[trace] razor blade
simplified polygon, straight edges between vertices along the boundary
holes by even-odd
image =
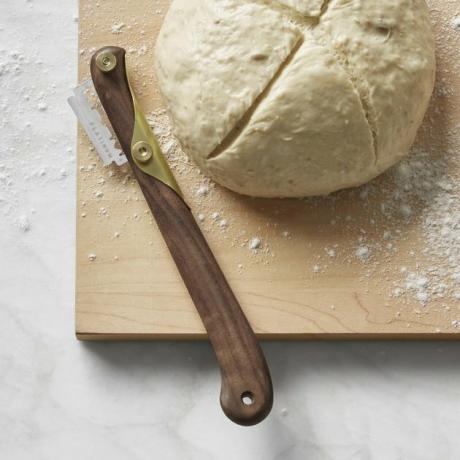
[[[116,146],[117,140],[112,134],[111,130],[103,123],[101,115],[95,104],[91,102],[95,95],[95,89],[92,80],[88,79],[73,90],[73,94],[68,100],[69,104],[87,135],[91,141],[105,166],[115,163],[116,165],[121,166],[128,162],[127,158],[123,151]]]

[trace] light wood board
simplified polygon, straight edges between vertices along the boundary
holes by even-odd
[[[365,264],[353,256],[360,233],[371,247],[378,245],[383,231],[390,223],[368,208],[381,206],[378,199],[372,199],[364,206],[358,192],[343,193],[326,200],[257,200],[240,197],[217,188],[204,200],[196,199],[197,173],[188,167],[176,173],[193,211],[206,213],[205,234],[257,334],[264,339],[397,339],[457,339],[460,331],[451,327],[452,321],[459,317],[458,303],[451,299],[435,300],[425,307],[412,297],[394,298],[389,295],[394,286],[393,274],[403,265],[413,269],[416,262],[410,251],[420,256],[423,246],[423,235],[416,219],[410,224],[394,223],[402,232],[394,242],[397,252],[374,251],[371,262]],[[203,327],[136,184],[128,175],[127,170],[103,169],[80,129],[78,151],[76,331],[79,338],[85,340],[107,340],[204,339],[205,335]],[[147,113],[163,107],[153,76],[153,49],[155,38],[169,4],[167,0],[109,0],[97,3],[92,0],[80,0],[80,34],[79,75],[80,81],[88,76],[88,61],[93,50],[105,45],[119,45],[130,49],[129,60],[135,88]],[[456,123],[460,118],[458,92],[450,98],[438,98],[430,110],[430,127],[418,140],[419,145],[430,144],[432,129],[448,130],[447,123]],[[459,89],[460,76],[448,68],[458,58],[453,48],[445,50],[439,58],[440,77],[453,88]],[[454,2],[430,1],[440,44],[443,31],[454,8]],[[246,240],[256,235],[262,239],[263,249],[256,254],[248,250]],[[229,227],[223,231],[211,221],[211,212],[218,212],[229,221]],[[327,257],[327,248],[337,251],[337,258]],[[375,187],[385,187],[386,178],[375,181]],[[91,254],[97,255],[94,261],[88,260]],[[118,31],[114,24],[125,24]]]

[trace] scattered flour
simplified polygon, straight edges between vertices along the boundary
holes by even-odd
[[[452,19],[451,24],[453,29],[457,31],[460,31],[460,16],[456,16]]]
[[[372,183],[357,190],[345,191],[331,197],[306,200],[309,204],[336,208],[340,199],[357,195],[363,203],[370,228],[378,226],[377,221],[386,220],[390,225],[383,226],[377,239],[368,237],[369,228],[355,228],[359,225],[354,216],[337,214],[330,222],[331,227],[343,226],[350,234],[357,233],[357,245],[353,248],[352,258],[344,246],[338,255],[338,245],[324,247],[326,257],[341,265],[353,258],[364,265],[364,279],[375,277],[379,267],[372,262],[383,256],[391,257],[399,253],[399,247],[407,229],[415,224],[421,229],[426,243],[422,255],[410,250],[409,255],[416,261],[418,256],[429,257],[432,268],[425,286],[414,286],[407,267],[394,267],[394,279],[385,277],[396,285],[389,292],[389,297],[394,299],[411,297],[426,306],[431,299],[449,295],[453,298],[452,290],[454,286],[453,273],[458,271],[460,256],[460,216],[457,203],[458,186],[455,180],[446,173],[451,167],[453,151],[448,150],[442,155],[438,154],[438,142],[435,132],[432,141],[433,151],[426,151],[418,147],[414,148],[411,156],[402,162],[391,171],[377,184]],[[168,160],[178,174],[188,174],[193,170],[199,181],[194,194],[198,208],[206,212],[197,213],[197,219],[203,223],[209,209],[203,200],[216,185],[196,172],[196,167],[184,156],[172,135],[171,125],[163,110],[149,115],[149,120],[162,145],[176,146],[169,149]],[[221,227],[227,227],[227,220],[222,220],[221,212],[209,212],[211,219]],[[263,241],[258,237],[253,237],[247,244],[256,253]],[[326,266],[315,265],[312,270],[316,273],[327,273]],[[292,233],[286,229],[280,233],[282,237],[292,239]],[[406,277],[397,282],[398,272]],[[450,282],[444,279],[451,274]],[[390,269],[386,267],[385,272],[389,273]],[[446,259],[448,267],[444,268]]]
[[[408,219],[409,218],[412,216],[412,207],[407,204],[403,203],[400,207],[400,211],[402,215],[403,216]]]
[[[201,185],[196,191],[196,195],[199,197],[206,197],[208,194],[209,196],[210,189],[207,185]]]
[[[37,229],[43,229],[51,225],[42,216],[52,208],[48,203],[55,203],[59,193],[71,187],[71,182],[67,179],[75,177],[66,171],[73,171],[75,159],[73,141],[73,130],[64,129],[74,119],[63,102],[65,96],[49,75],[57,75],[62,68],[62,62],[58,62],[44,49],[35,49],[32,36],[24,37],[18,36],[18,24],[14,23],[11,27],[2,30],[2,42],[0,46],[0,128],[2,135],[0,146],[0,222],[2,235],[7,232],[7,227],[16,228],[25,233]],[[73,52],[67,45],[57,45],[55,51],[61,55]],[[38,213],[33,219],[35,225],[31,226],[31,207],[36,207]],[[70,27],[73,23],[70,11],[68,17],[62,15]],[[31,4],[30,8],[34,10],[47,7]],[[47,120],[52,115],[57,122],[51,123]],[[47,218],[52,219],[51,213]]]
[[[222,242],[224,247],[250,249],[246,262],[235,266],[240,270],[250,264],[270,264],[276,273],[278,242],[282,237],[283,251],[301,247],[304,262],[303,269],[311,270],[321,278],[333,270],[342,269],[349,264],[358,272],[364,291],[372,280],[378,279],[382,286],[382,294],[398,305],[398,316],[404,315],[404,307],[418,305],[419,311],[428,312],[432,306],[446,304],[445,311],[452,307],[452,315],[455,311],[455,301],[460,300],[460,184],[452,172],[459,169],[460,126],[449,119],[449,105],[458,102],[458,91],[451,83],[452,74],[460,72],[460,63],[450,64],[450,70],[444,71],[446,60],[452,60],[453,50],[459,48],[460,17],[447,17],[440,11],[433,9],[433,16],[443,34],[438,43],[439,75],[433,103],[422,130],[422,138],[413,148],[412,155],[382,177],[361,188],[343,192],[324,198],[301,200],[295,206],[291,201],[287,207],[297,210],[294,223],[284,211],[285,204],[265,205],[263,200],[240,199],[224,191],[203,176],[182,151],[172,132],[170,121],[164,109],[149,113],[148,119],[175,174],[183,188],[203,230]],[[127,205],[134,200],[130,187],[133,181],[126,170],[121,177],[109,170],[104,176],[124,183],[122,189]],[[316,207],[327,215],[319,244],[317,239],[319,226],[308,227],[300,217],[303,213],[310,220],[314,219]],[[96,174],[100,175],[100,168],[88,161],[80,173],[82,177],[94,177],[92,193],[109,190],[96,183]],[[0,168],[0,207],[7,188],[6,183],[14,179],[8,170]],[[0,58],[0,74],[17,72],[14,64],[2,69]],[[129,49],[141,57],[149,50],[145,47]],[[49,102],[37,95],[33,102],[36,112],[39,102]],[[259,221],[248,224],[245,217],[249,212]],[[20,70],[22,65],[20,58],[8,57]],[[88,46],[83,52],[87,58],[92,50]],[[53,176],[53,172],[48,170],[42,180]],[[118,29],[113,32],[118,34],[125,28],[124,24]],[[233,209],[239,209],[237,214],[229,214]],[[48,116],[38,110],[42,117]]]
[[[19,229],[24,232],[28,232],[30,230],[31,226],[29,218],[25,215],[22,215],[18,217],[17,222]]]
[[[364,262],[368,261],[368,260],[370,256],[370,251],[369,247],[365,246],[362,246],[358,247],[355,253],[357,258],[362,261]]]
[[[248,245],[249,249],[253,250],[257,250],[261,248],[262,244],[262,243],[261,239],[257,237],[252,237],[254,238],[250,239]]]
[[[118,34],[122,33],[122,29],[126,26],[125,25],[124,23],[114,23],[113,25],[112,23],[111,30],[112,34]]]

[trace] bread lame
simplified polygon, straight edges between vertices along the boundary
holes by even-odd
[[[222,378],[220,401],[224,413],[235,423],[247,426],[257,424],[267,417],[273,405],[273,392],[270,373],[260,346],[239,304],[182,195],[181,191],[139,106],[128,80],[125,49],[117,47],[104,47],[95,53],[90,64],[92,80],[86,81],[75,90],[69,102],[105,165],[129,163],[205,327],[219,364]],[[95,90],[122,149],[118,150],[111,132],[102,122],[101,116],[90,103],[87,94]]]

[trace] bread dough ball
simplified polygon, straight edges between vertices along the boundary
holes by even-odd
[[[428,9],[424,0],[174,0],[157,41],[155,63],[158,81],[173,122],[175,133],[185,152],[192,157],[204,173],[230,189],[243,194],[262,197],[298,197],[327,194],[345,188],[363,184],[389,168],[408,153],[427,108],[433,90],[435,73],[435,47]]]

